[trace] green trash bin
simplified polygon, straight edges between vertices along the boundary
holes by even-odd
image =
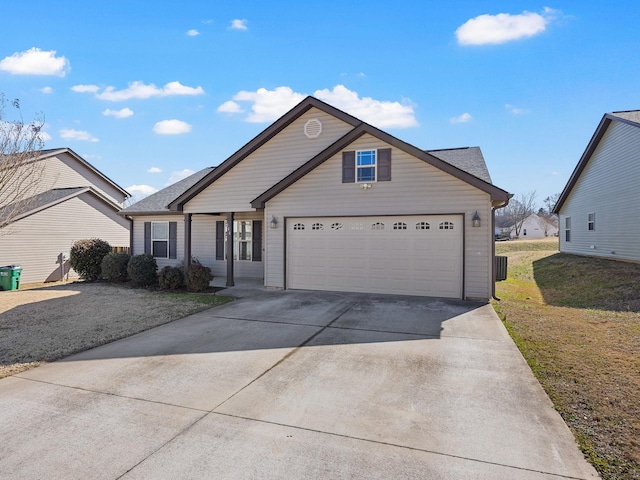
[[[18,290],[20,283],[20,279],[22,268],[17,265],[12,265],[8,266],[0,267],[0,290],[6,291],[11,290]]]

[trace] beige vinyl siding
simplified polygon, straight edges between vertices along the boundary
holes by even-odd
[[[184,262],[184,215],[162,215],[160,216],[138,216],[134,217],[133,236],[132,254],[136,255],[145,253],[144,230],[144,222],[177,222],[177,254],[175,259],[167,259],[156,258],[159,270],[165,266],[181,266]]]
[[[60,268],[58,257],[61,252],[69,252],[72,245],[76,240],[91,238],[100,238],[107,241],[113,246],[129,246],[129,221],[122,217],[90,193],[83,194],[24,218],[9,226],[0,238],[2,243],[0,251],[0,265],[18,264],[22,266],[21,284],[60,280]],[[71,276],[75,276],[75,272],[71,271]]]
[[[216,277],[226,277],[227,268],[225,260],[216,260],[216,221],[226,221],[226,216],[196,215],[192,215],[192,256],[197,258],[202,264],[212,269],[212,274]],[[264,266],[263,261],[236,261],[234,265],[234,277],[239,278],[263,278],[264,274]],[[246,212],[235,214],[234,221],[244,221],[263,220],[262,212]],[[264,257],[264,230],[269,227],[263,222],[263,259]],[[178,238],[178,244],[182,240]]]
[[[636,221],[637,208],[640,203],[640,190],[637,185],[640,178],[640,128],[616,121],[612,121],[560,211],[560,248],[562,252],[624,259],[636,261],[640,261],[640,222]],[[571,217],[571,242],[565,242],[565,220],[567,216]],[[595,231],[588,230],[588,213],[595,213]]]
[[[92,186],[96,191],[101,193],[118,205],[122,206],[125,198],[123,193],[83,164],[78,161],[68,153],[62,153],[56,156],[48,157],[38,161],[34,167],[32,163],[26,168],[35,170],[42,173],[39,180],[35,181],[31,186],[31,195],[35,195],[56,188],[71,188]]]
[[[349,125],[316,109],[312,108],[269,141],[247,157],[184,206],[184,211],[188,213],[227,212],[253,211],[250,202],[352,129]],[[303,130],[304,124],[311,118],[318,118],[322,123],[322,133],[318,138],[310,139],[305,136]]]
[[[464,292],[466,298],[490,298],[492,291],[491,234],[491,206],[488,194],[396,148],[392,148],[392,181],[372,183],[372,189],[364,190],[356,183],[342,184],[342,157],[340,152],[268,202],[265,211],[265,218],[270,220],[273,214],[282,222],[287,217],[385,215],[427,215],[448,213],[464,215],[465,221],[464,253],[465,257]],[[266,286],[280,288],[284,287],[284,249],[285,229],[280,226],[276,229],[266,228]],[[366,134],[344,150],[386,148],[390,146]],[[471,227],[471,218],[476,209],[481,217],[481,227]]]

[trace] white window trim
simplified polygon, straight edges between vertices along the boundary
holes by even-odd
[[[151,253],[154,258],[169,259],[169,221],[155,221],[151,223]],[[166,242],[166,256],[156,256],[154,253],[154,242],[158,242],[162,241]],[[166,225],[166,231],[167,233],[166,238],[154,238],[154,225],[159,225],[157,224],[162,224]]]
[[[377,161],[378,163],[377,149],[362,149],[360,150],[356,150],[355,157],[355,183],[377,183]],[[358,166],[358,153],[368,153],[373,152],[374,159],[374,163],[371,165],[366,165]],[[364,169],[367,168],[373,168],[374,174],[374,180],[358,180],[358,173],[360,169]]]
[[[596,217],[595,212],[589,212],[587,216],[587,227],[588,231],[595,231],[596,227]]]
[[[234,241],[233,239],[234,247],[233,245],[234,262],[238,261],[241,262],[253,262],[253,220],[234,220],[233,225],[233,233]],[[251,240],[241,240],[238,227],[241,222],[249,223],[250,227]],[[235,258],[240,256],[240,243],[248,243],[248,259],[243,259]],[[224,242],[225,262],[227,258],[227,235],[225,235]],[[225,233],[227,230],[227,223],[225,219]]]
[[[571,218],[572,217],[568,216],[564,218],[564,240],[567,244],[571,242]],[[568,237],[569,239],[567,241],[567,234],[568,232]]]

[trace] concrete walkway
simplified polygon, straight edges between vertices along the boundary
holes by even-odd
[[[598,478],[594,470],[585,462],[565,424],[552,406],[489,305],[421,298],[317,292],[270,292],[254,290],[251,296],[0,381],[0,478],[39,479],[198,479],[355,478],[378,479],[521,479]]]

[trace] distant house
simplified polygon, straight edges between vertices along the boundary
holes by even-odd
[[[558,232],[557,218],[555,216],[549,217],[545,217],[535,213],[530,215],[523,221],[518,238],[525,239],[537,239],[555,236]],[[516,238],[515,229],[514,227],[510,228],[510,238]]]
[[[560,226],[560,252],[634,261],[640,261],[640,222],[633,219],[638,216],[640,202],[640,110],[608,113],[604,115],[564,189],[554,209],[559,216]]]
[[[226,277],[226,285],[233,285],[236,277],[260,278],[268,288],[325,290],[486,299],[492,296],[494,284],[493,211],[506,205],[512,195],[492,184],[481,151],[477,147],[429,151],[421,150],[313,97],[309,96],[217,167],[205,170],[120,212],[133,219],[132,253],[150,252],[160,264],[189,264],[193,257],[213,269],[213,275]]]
[[[21,200],[26,207],[21,209],[18,201],[3,208],[18,208],[21,213],[13,218],[12,223],[0,230],[0,266],[16,264],[22,266],[21,283],[46,282],[60,280],[63,275],[76,276],[62,255],[68,253],[74,241],[87,238],[100,238],[107,241],[113,246],[129,247],[130,221],[118,214],[129,194],[69,148],[52,150],[43,150],[37,159],[41,173],[40,180],[33,184],[30,196]]]

